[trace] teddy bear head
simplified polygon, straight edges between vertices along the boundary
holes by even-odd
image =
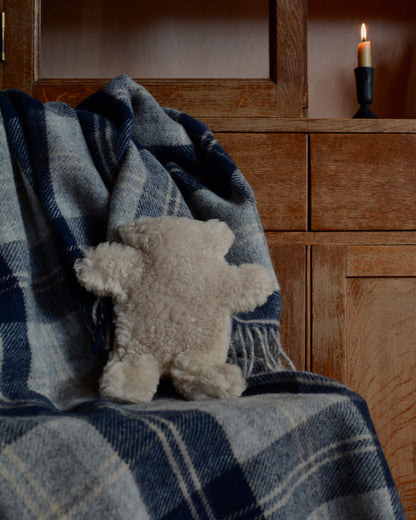
[[[188,251],[190,249],[203,251],[205,255],[210,255],[221,257],[227,253],[234,241],[234,234],[226,224],[218,220],[200,221],[183,217],[164,216],[165,217],[145,217],[127,223],[118,228],[119,235],[123,243],[146,252],[155,252],[162,247],[176,250],[181,247],[185,247]]]

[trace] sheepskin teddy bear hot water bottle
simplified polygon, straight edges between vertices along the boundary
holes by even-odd
[[[85,252],[84,258],[76,260],[75,267],[76,275],[85,288],[101,296],[112,296],[114,305],[115,335],[114,345],[99,382],[101,396],[112,400],[135,403],[149,401],[154,397],[161,376],[170,376],[177,392],[187,399],[222,398],[241,395],[246,386],[239,367],[226,363],[231,331],[231,318],[233,314],[250,311],[263,304],[273,291],[273,281],[267,268],[256,264],[230,265],[224,257],[234,240],[234,235],[225,223],[215,220],[205,222],[179,217],[145,217],[124,225],[118,230],[123,243],[103,243]]]

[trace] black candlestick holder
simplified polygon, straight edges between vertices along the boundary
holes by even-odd
[[[358,67],[354,69],[356,85],[357,99],[360,106],[359,110],[352,118],[378,118],[369,107],[373,100],[373,87],[374,67]]]

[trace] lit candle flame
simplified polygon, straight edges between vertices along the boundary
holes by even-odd
[[[361,39],[363,42],[366,41],[367,36],[367,32],[365,23],[362,23],[361,28]]]

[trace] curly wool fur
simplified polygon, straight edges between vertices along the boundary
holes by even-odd
[[[99,295],[113,297],[115,320],[115,344],[100,380],[100,393],[102,397],[118,401],[137,403],[151,400],[156,391],[161,376],[169,375],[177,391],[186,399],[222,398],[241,395],[246,385],[239,367],[226,364],[230,335],[232,315],[253,310],[264,303],[273,291],[273,280],[266,268],[256,264],[229,265],[224,257],[234,240],[234,235],[225,223],[214,220],[205,222],[179,217],[147,217],[127,223],[118,230],[124,244],[104,243],[87,251],[84,258],[76,261],[75,270],[79,281],[89,290]]]

